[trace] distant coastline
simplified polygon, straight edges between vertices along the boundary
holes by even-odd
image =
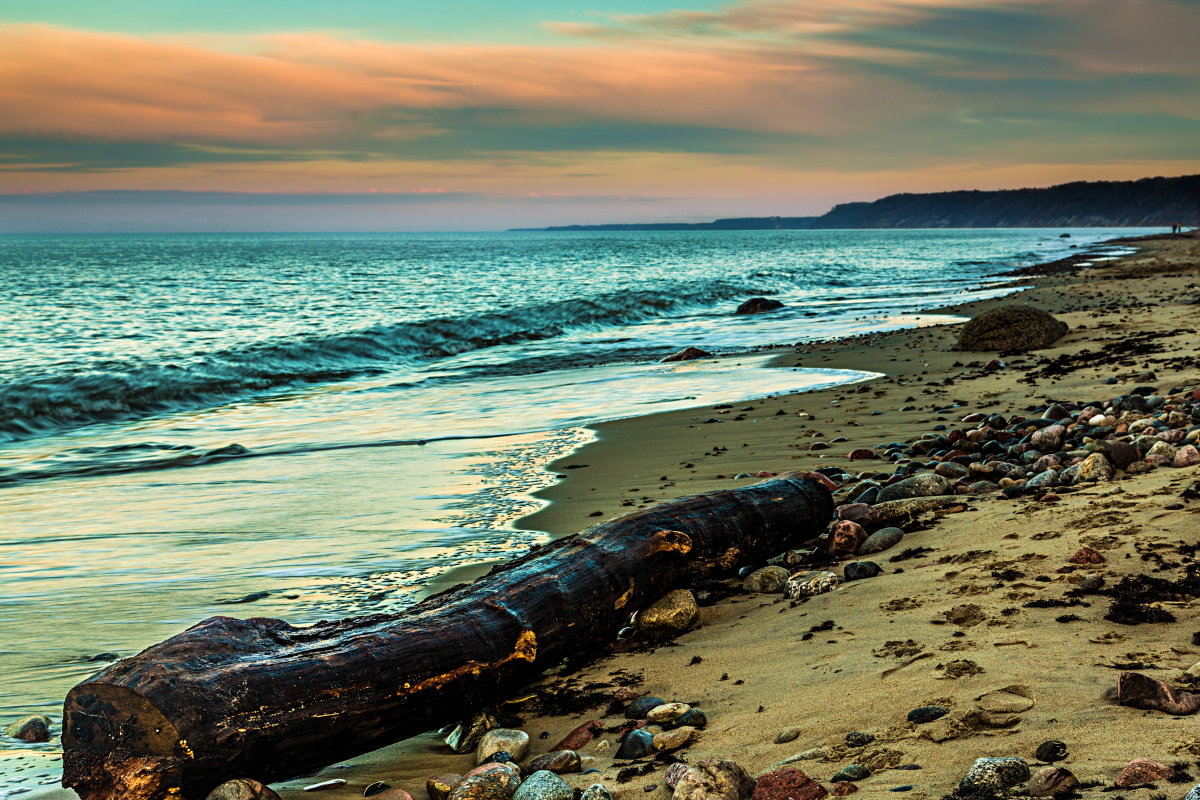
[[[921,194],[895,194],[870,202],[841,203],[820,217],[788,217],[778,216],[734,218],[695,223],[674,222],[594,224],[510,229],[529,232],[619,231],[863,229],[926,228],[1153,227],[1200,227],[1200,174],[1169,178],[1159,177],[1128,181],[1073,182],[1049,187],[988,191],[957,191]]]

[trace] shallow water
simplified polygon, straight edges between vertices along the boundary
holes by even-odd
[[[210,615],[279,616],[295,623],[403,606],[430,576],[461,565],[518,552],[545,537],[510,524],[538,506],[527,495],[553,479],[541,467],[589,439],[588,422],[790,391],[861,378],[859,373],[765,368],[765,356],[664,365],[656,360],[688,344],[724,352],[913,324],[909,312],[1004,292],[994,275],[1121,232],[1076,230],[1067,242],[1054,231],[1016,231],[839,231],[323,236],[26,237],[0,239],[0,316],[8,355],[0,374],[0,720],[35,712],[56,716],[66,690],[114,656],[128,655]],[[745,297],[770,293],[788,306],[774,313],[740,318],[729,313]],[[0,796],[15,774],[0,757]],[[229,602],[266,591],[252,603]]]

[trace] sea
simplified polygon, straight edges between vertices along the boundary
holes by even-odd
[[[870,377],[845,370],[769,367],[773,347],[952,319],[930,311],[948,304],[1008,293],[1006,271],[1087,250],[1100,260],[1124,251],[1103,241],[1146,230],[1011,230],[570,232],[368,234],[0,236],[0,726],[25,714],[44,713],[58,722],[68,688],[108,664],[213,615],[282,617],[295,624],[371,612],[401,610],[434,578],[458,567],[509,557],[549,537],[518,522],[541,505],[531,494],[558,479],[545,466],[593,439],[588,425],[604,420],[818,388]],[[0,743],[0,798],[57,781],[57,742],[32,746],[4,738]],[[660,359],[688,345],[744,357],[663,364]],[[734,315],[737,304],[755,295],[776,298],[785,308],[759,315]]]

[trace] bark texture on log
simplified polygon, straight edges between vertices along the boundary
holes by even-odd
[[[210,789],[229,778],[285,779],[458,720],[496,701],[568,656],[579,656],[611,643],[632,612],[697,579],[764,559],[816,534],[830,519],[833,504],[829,491],[815,478],[797,472],[747,487],[691,496],[598,524],[574,536],[552,542],[497,568],[476,582],[433,596],[401,614],[365,616],[300,628],[277,619],[215,617],[108,668],[75,687],[66,698],[63,729],[64,783],[86,800],[158,800],[166,797],[203,798]]]

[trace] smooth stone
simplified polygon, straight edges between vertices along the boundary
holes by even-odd
[[[248,779],[234,779],[223,783],[216,787],[206,796],[205,800],[280,800],[280,796],[267,786],[256,780]]]
[[[540,770],[535,772],[522,782],[513,795],[513,800],[574,800],[574,790],[556,774],[548,770]]]
[[[683,703],[665,703],[655,707],[648,712],[645,717],[649,722],[660,723],[672,722],[690,710],[690,706]]]
[[[426,790],[431,800],[447,800],[453,789],[464,777],[460,774],[441,774],[429,777],[426,782]]]
[[[652,747],[659,752],[668,752],[680,749],[692,743],[698,737],[699,731],[689,726],[685,726],[654,734],[652,738]]]
[[[1049,740],[1040,744],[1035,751],[1034,756],[1036,760],[1047,763],[1054,763],[1065,759],[1069,753],[1067,745],[1063,742],[1058,740]]]
[[[1177,468],[1184,468],[1194,466],[1200,464],[1200,449],[1190,444],[1188,444],[1178,449],[1172,461],[1172,467]]]
[[[1167,463],[1173,463],[1173,462],[1179,450],[1165,441],[1159,440],[1152,445],[1146,452],[1147,461],[1152,456],[1165,458]]]
[[[605,722],[601,720],[591,720],[575,728],[556,744],[548,749],[548,752],[559,751],[578,751],[587,745],[597,736],[604,732]]]
[[[635,729],[628,732],[623,739],[614,758],[626,760],[641,758],[653,752],[653,733],[644,729]]]
[[[707,717],[703,711],[697,708],[692,708],[673,723],[678,726],[689,726],[699,729],[706,728],[708,721]]]
[[[831,782],[854,782],[865,779],[871,776],[872,770],[864,764],[853,763],[844,767],[831,778]]]
[[[747,576],[743,584],[744,591],[771,594],[781,593],[790,573],[784,567],[772,565],[756,570]]]
[[[937,475],[952,480],[957,480],[965,477],[968,473],[968,469],[962,465],[952,462],[939,462],[933,471]]]
[[[828,790],[797,767],[771,771],[757,777],[752,796],[754,800],[820,800],[828,795]]]
[[[1102,482],[1112,480],[1115,473],[1114,468],[1102,453],[1093,453],[1078,465],[1078,473],[1077,482]]]
[[[484,735],[480,741],[476,751],[476,765],[483,764],[493,755],[504,750],[511,755],[511,760],[520,761],[528,753],[530,741],[528,734],[521,730],[501,728],[495,728]]]
[[[1170,778],[1176,773],[1173,768],[1155,760],[1144,758],[1136,758],[1131,761],[1114,780],[1114,785],[1119,788],[1126,789],[1142,784],[1152,783]]]
[[[1031,777],[1029,768],[1023,759],[1016,757],[985,757],[977,759],[959,783],[960,790],[964,792],[997,792],[1028,781]]]
[[[801,729],[797,727],[792,727],[780,731],[775,737],[773,741],[776,744],[780,744],[789,743],[797,739],[801,733]]]
[[[662,359],[660,363],[666,363],[708,358],[713,356],[713,353],[692,346],[688,346]]]
[[[465,775],[450,793],[449,800],[510,800],[520,784],[520,778],[512,769],[503,764],[489,763],[476,768]]]
[[[846,564],[843,571],[845,581],[847,582],[866,579],[875,577],[883,572],[882,568],[874,562],[866,561],[852,562]]]
[[[835,573],[825,570],[815,570],[797,574],[788,579],[784,593],[788,599],[803,599],[834,590],[843,583],[843,579]]]
[[[44,715],[30,715],[21,718],[11,723],[4,728],[3,735],[32,743],[48,742],[51,738],[50,729],[52,721]]]
[[[910,477],[884,487],[881,491],[880,498],[883,502],[924,497],[944,495],[949,493],[951,484],[946,478],[933,474],[923,474]]]
[[[661,698],[652,696],[645,696],[632,700],[626,707],[624,716],[628,719],[645,719],[647,714],[653,709],[667,702]]]
[[[523,770],[527,775],[538,771],[545,770],[559,774],[576,773],[581,771],[582,760],[579,754],[571,750],[556,750],[539,756],[531,761]]]
[[[687,590],[674,590],[639,612],[635,626],[642,636],[652,639],[670,638],[686,632],[696,625],[699,620],[699,608],[693,594]]]
[[[702,760],[687,770],[674,788],[673,800],[751,800],[755,783],[741,766],[733,762],[721,760]]]
[[[1035,797],[1049,797],[1070,793],[1077,787],[1079,782],[1070,771],[1062,767],[1046,767],[1032,774],[1029,780],[1028,787],[1029,795]]]
[[[471,719],[459,724],[445,739],[446,744],[456,753],[465,753],[474,751],[485,734],[489,731],[499,727],[499,723],[492,715],[485,712],[475,714]]]
[[[894,527],[887,527],[876,531],[868,536],[858,550],[858,555],[868,555],[884,551],[900,543],[904,536],[904,530]]]
[[[580,800],[613,800],[612,794],[604,785],[597,783],[590,786],[583,790]]]
[[[850,747],[863,747],[873,742],[876,737],[872,734],[860,731],[852,731],[845,735],[844,740]]]
[[[933,721],[939,719],[949,713],[950,709],[945,707],[934,705],[919,707],[910,711],[907,715],[907,721],[917,724],[925,724]]]

